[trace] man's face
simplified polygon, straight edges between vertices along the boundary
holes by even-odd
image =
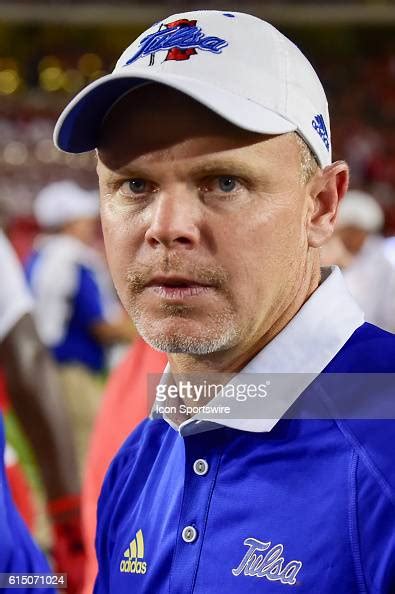
[[[155,348],[166,351],[203,355],[229,349],[247,350],[275,324],[280,316],[292,303],[298,293],[308,261],[306,188],[300,182],[300,150],[292,134],[270,137],[242,131],[182,94],[158,85],[147,85],[128,95],[117,104],[105,121],[98,153],[98,172],[100,185],[102,225],[110,269],[121,300],[143,338]]]

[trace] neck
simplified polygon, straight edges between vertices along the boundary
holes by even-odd
[[[258,336],[247,339],[231,349],[202,356],[196,356],[185,354],[169,354],[168,358],[171,371],[174,375],[179,374],[215,372],[238,372],[278,334],[279,334],[294,317],[318,286],[320,281],[319,253],[315,253],[306,263],[304,271],[288,291],[287,296],[282,299],[280,307],[273,309],[265,321],[265,327]]]

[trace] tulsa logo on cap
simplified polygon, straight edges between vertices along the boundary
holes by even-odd
[[[161,24],[159,30],[143,38],[140,42],[139,49],[123,66],[127,66],[144,57],[150,54],[150,66],[154,65],[155,54],[160,51],[168,51],[164,61],[172,60],[181,61],[187,60],[193,55],[198,53],[196,49],[210,52],[216,54],[222,53],[222,49],[228,45],[227,41],[218,37],[205,35],[201,28],[197,26],[197,20],[191,20],[183,18],[166,24]]]

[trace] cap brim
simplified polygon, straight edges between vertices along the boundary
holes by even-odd
[[[259,133],[273,135],[295,131],[297,127],[294,123],[264,106],[246,98],[191,78],[160,72],[147,73],[146,69],[140,71],[134,68],[132,73],[120,72],[107,75],[95,81],[82,90],[67,106],[57,121],[54,132],[54,143],[60,149],[69,153],[83,153],[97,148],[102,123],[111,106],[125,94],[145,83],[156,82],[169,86],[186,94],[235,125],[243,129]]]

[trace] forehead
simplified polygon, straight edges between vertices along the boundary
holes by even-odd
[[[245,159],[279,157],[283,160],[285,155],[292,160],[297,161],[299,157],[298,148],[293,135],[268,136],[251,132],[238,128],[193,99],[169,87],[155,83],[144,85],[128,94],[116,103],[105,119],[101,130],[98,151],[99,160],[111,169],[117,169],[141,157],[147,158],[151,156],[153,160],[165,155],[173,159],[201,157],[207,154],[237,151],[239,159],[245,155]]]

